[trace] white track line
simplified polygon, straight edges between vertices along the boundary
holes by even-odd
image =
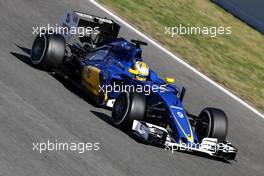
[[[169,51],[153,40],[147,36],[136,29],[125,21],[119,17],[94,0],[89,0],[90,2],[114,18],[122,23],[127,27],[132,30],[139,35],[147,40],[158,48],[160,49],[180,63],[198,75],[216,87],[222,91],[226,94],[234,99],[253,112],[257,115],[264,119],[264,115],[262,114],[257,110],[241,99],[226,89],[209,78],[181,59]]]

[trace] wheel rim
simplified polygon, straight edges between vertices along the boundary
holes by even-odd
[[[113,118],[112,116],[114,124],[119,125],[125,118],[128,112],[129,102],[128,103],[126,95],[121,95],[121,97],[116,100],[113,111]]]
[[[205,133],[206,137],[210,137],[211,129],[211,120],[210,116],[211,116],[209,111],[205,111],[204,120],[204,124],[203,125],[205,128]]]
[[[39,64],[42,60],[44,56],[46,48],[46,38],[44,37],[38,37],[35,41],[32,48],[32,57],[31,57],[33,65],[34,64]]]
[[[211,127],[211,125],[210,112],[206,111],[204,111],[201,116],[202,122],[201,127],[200,125],[200,129],[198,129],[197,134],[201,140],[202,139],[205,137],[210,137]]]

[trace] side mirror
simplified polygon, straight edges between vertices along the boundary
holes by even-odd
[[[128,72],[134,75],[138,75],[140,73],[138,71],[130,68],[128,68]]]
[[[174,78],[166,77],[165,79],[166,83],[170,84],[174,83],[175,79],[174,81]]]

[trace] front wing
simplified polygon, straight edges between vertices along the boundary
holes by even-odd
[[[148,143],[156,145],[162,146],[167,150],[171,150],[172,152],[177,151],[192,152],[198,154],[202,154],[206,156],[225,159],[226,160],[235,160],[235,159],[237,152],[237,148],[234,147],[231,143],[227,142],[226,141],[221,143],[215,138],[204,138],[201,143],[193,144],[188,144],[180,142],[181,143],[173,142],[171,139],[170,135],[166,129],[165,128],[148,123],[141,121],[134,120],[132,128],[133,133],[141,140]]]

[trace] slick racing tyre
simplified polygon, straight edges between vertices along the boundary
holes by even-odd
[[[118,96],[114,104],[112,112],[112,121],[114,125],[122,129],[127,130],[131,130],[133,124],[133,120],[143,120],[144,116],[145,116],[146,106],[146,101],[145,96],[146,95],[134,92],[127,93],[129,92],[123,92]]]
[[[62,35],[58,34],[49,34],[45,33],[47,34],[39,35],[37,36],[33,44],[31,52],[31,64],[41,69],[48,69],[50,68],[59,66],[63,61],[65,53],[65,47],[66,43],[64,38]]]
[[[220,141],[218,142],[223,142],[225,139],[227,135],[228,127],[228,120],[226,115],[225,112],[219,109],[213,108],[206,108],[202,110],[199,116],[200,121],[201,119],[201,123],[196,129],[198,138],[201,140],[206,137],[215,138],[216,138]]]

